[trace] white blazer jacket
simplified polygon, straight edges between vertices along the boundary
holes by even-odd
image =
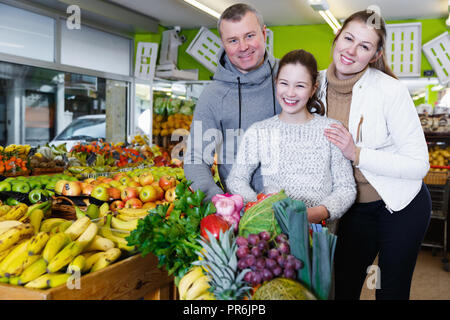
[[[402,210],[411,202],[421,189],[422,180],[429,170],[429,159],[427,145],[417,112],[406,86],[399,81],[374,68],[368,68],[364,75],[354,84],[349,117],[349,130],[356,145],[361,148],[360,157],[358,167],[369,182],[376,190],[385,203],[389,212]],[[326,95],[327,87],[326,70],[322,70],[319,77],[320,82],[318,96],[326,107]]]

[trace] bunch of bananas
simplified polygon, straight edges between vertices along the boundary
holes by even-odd
[[[144,134],[145,135],[138,134],[137,135],[136,134],[132,140],[131,139],[131,144],[136,145],[142,146],[152,144],[149,142],[151,142],[148,136]]]
[[[21,145],[11,144],[5,147],[6,148],[1,147],[0,152],[9,153],[20,155],[27,156],[31,148],[31,146],[29,145]]]
[[[179,283],[178,287],[179,295],[181,300],[215,300],[214,296],[208,289],[210,288],[208,276],[203,273],[202,267],[198,266],[194,266],[182,277]]]
[[[26,215],[28,208],[29,207],[25,204],[21,203],[20,204],[13,206],[4,205],[0,206],[0,221],[15,220],[19,221],[24,219],[28,217]]]
[[[128,232],[128,233],[136,229],[139,219],[143,218],[149,214],[149,208],[137,208],[139,209],[131,208],[121,208],[123,209],[118,209],[116,215],[111,217],[111,227],[118,230]]]
[[[24,223],[17,221],[15,225],[11,224],[8,230],[0,234],[0,282],[23,286],[28,288],[41,289],[58,286],[66,283],[75,272],[79,275],[100,270],[115,262],[122,254],[122,249],[131,252],[134,248],[127,246],[127,241],[122,237],[114,235],[110,227],[110,221],[98,224],[91,221],[86,215],[74,221],[57,218],[44,219],[39,225],[39,232],[35,233],[35,229],[31,223]]]

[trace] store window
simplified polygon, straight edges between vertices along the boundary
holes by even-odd
[[[0,145],[17,144],[29,144],[33,146],[42,145],[53,140],[60,133],[77,119],[84,116],[102,118],[103,124],[92,131],[92,137],[85,133],[83,138],[73,134],[64,137],[64,141],[72,145],[77,141],[85,139],[89,140],[107,137],[106,128],[108,124],[107,115],[114,120],[114,132],[123,131],[122,137],[125,136],[126,129],[125,116],[121,118],[117,115],[126,113],[128,94],[128,82],[112,80],[96,77],[4,62],[0,62]]]
[[[13,55],[47,61],[54,62],[54,19],[0,3],[0,52]]]
[[[151,138],[152,132],[152,108],[151,85],[145,84],[136,83],[135,90],[135,117],[136,115],[135,124],[135,132],[138,134],[144,134]]]

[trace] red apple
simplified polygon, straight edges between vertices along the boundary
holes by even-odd
[[[113,201],[110,205],[110,210],[114,211],[118,211],[116,210],[121,209],[125,207],[125,202],[124,202],[121,200],[117,200]]]
[[[113,178],[115,181],[119,181],[123,176],[127,176],[126,173],[122,172],[117,172],[119,173],[115,173],[113,176]]]
[[[90,195],[95,186],[94,185],[83,182],[82,184],[81,182],[82,194],[85,195]]]
[[[126,201],[133,198],[139,198],[139,194],[136,188],[132,187],[128,187],[124,189],[123,189],[121,193],[121,197],[122,201]]]
[[[171,188],[176,186],[176,181],[175,177],[168,175],[163,175],[159,180],[159,186],[165,191],[166,191]]]
[[[113,187],[111,187],[107,189],[108,193],[110,199],[121,199],[121,190],[117,188]]]
[[[154,177],[152,173],[150,172],[145,172],[139,176],[139,182],[141,186],[151,185],[154,181]]]
[[[143,204],[138,198],[131,198],[125,202],[125,208],[133,208],[137,209],[138,208],[142,208]]]
[[[152,202],[157,200],[159,195],[157,190],[152,186],[151,185],[147,185],[143,187],[142,188],[139,194],[139,199],[143,202]]]
[[[158,182],[154,181],[151,185],[152,186],[158,191],[158,200],[160,200],[164,198],[164,190],[160,187]]]
[[[165,196],[164,197],[166,201],[170,202],[174,202],[176,197],[176,195],[175,191],[176,187],[173,187],[169,189],[165,192]]]
[[[108,183],[108,185],[111,181],[115,181],[111,178],[107,177],[104,179],[103,180],[104,183]]]
[[[79,182],[75,181],[71,181],[67,182],[63,185],[62,194],[65,196],[79,196],[81,193],[81,187]]]

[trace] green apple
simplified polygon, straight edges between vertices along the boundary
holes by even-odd
[[[33,204],[38,203],[36,202],[42,201],[44,194],[43,195],[43,190],[39,189],[35,189],[30,191],[28,197],[29,197],[29,201]]]
[[[110,181],[109,184],[112,188],[113,187],[117,188],[122,185],[119,181],[113,180],[114,181]]]
[[[30,179],[29,178],[28,183],[31,189],[41,189],[42,187],[42,185],[40,181],[36,179]]]
[[[5,181],[1,181],[0,184],[0,191],[11,191],[11,184],[9,182]]]
[[[122,176],[119,180],[119,182],[123,185],[128,185],[129,182],[133,180],[128,176],[126,175],[124,176]]]
[[[108,201],[109,199],[109,195],[107,190],[104,186],[98,185],[92,190],[91,194],[91,198],[92,197],[101,201]]]
[[[30,187],[28,183],[27,182],[23,180],[24,181],[17,181],[12,184],[11,190],[16,192],[27,193],[30,191]]]

